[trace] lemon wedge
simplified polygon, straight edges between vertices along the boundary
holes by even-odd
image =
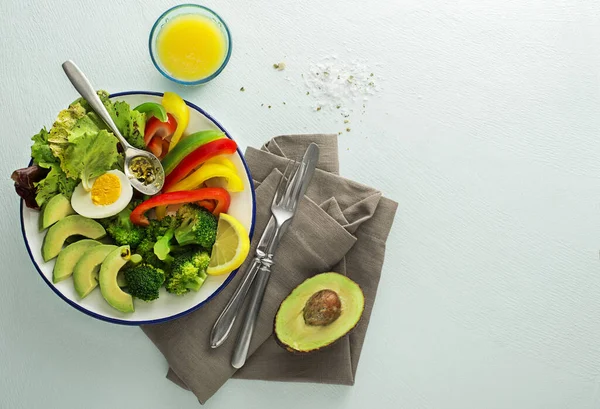
[[[212,275],[220,275],[228,273],[238,268],[243,263],[247,256],[250,249],[250,243],[247,230],[236,218],[222,212],[219,217],[216,240],[213,246],[209,265],[207,269],[207,274]]]

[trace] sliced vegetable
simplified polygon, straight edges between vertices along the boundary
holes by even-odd
[[[197,205],[206,209],[210,212],[213,213],[216,207],[216,204],[214,200],[202,200],[195,203],[197,204]]]
[[[168,175],[183,159],[201,146],[210,142],[224,137],[224,132],[213,130],[206,130],[191,134],[182,139],[161,161],[166,175]]]
[[[244,186],[242,181],[235,170],[233,170],[226,166],[214,163],[205,163],[197,170],[193,172],[185,178],[171,186],[166,192],[172,191],[191,190],[199,187],[208,179],[219,177],[227,180],[227,190],[231,192],[239,192],[244,190]]]
[[[217,156],[205,161],[205,165],[211,163],[223,165],[231,169],[232,170],[237,172],[237,168],[235,164],[229,159],[224,155],[220,155],[222,156]]]
[[[167,112],[172,114],[176,119],[177,123],[177,127],[170,142],[169,151],[171,151],[178,143],[189,122],[189,108],[183,99],[177,94],[170,92],[165,92],[163,96],[162,103]]]
[[[231,154],[235,152],[237,148],[237,144],[233,140],[226,138],[221,138],[213,141],[201,146],[183,159],[165,179],[163,191],[169,191],[172,186],[184,178],[196,168],[208,160],[218,155]]]
[[[150,116],[155,117],[161,122],[165,122],[168,120],[167,113],[165,109],[161,104],[151,102],[147,102],[141,104],[134,108],[135,111],[146,114]]]
[[[196,190],[172,192],[160,194],[153,197],[143,202],[134,209],[130,215],[130,219],[135,225],[148,226],[150,221],[145,215],[146,212],[158,206],[165,206],[188,203],[194,203],[205,200],[216,200],[216,206],[212,214],[218,215],[228,210],[230,202],[230,195],[225,189],[219,188],[204,188]]]
[[[146,123],[145,131],[144,136],[144,142],[148,147],[152,138],[165,139],[174,134],[177,128],[178,124],[177,120],[173,115],[167,114],[167,121],[161,121],[155,117],[150,118]]]
[[[147,147],[156,157],[160,159],[162,155],[163,151],[163,141],[160,137],[155,137],[150,140],[150,141]]]

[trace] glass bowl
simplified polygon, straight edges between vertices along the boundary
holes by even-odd
[[[230,58],[232,46],[230,31],[222,18],[212,10],[206,7],[195,4],[182,4],[171,8],[164,12],[155,22],[150,33],[149,40],[149,50],[152,61],[157,70],[164,76],[173,81],[183,85],[196,85],[203,84],[217,77],[226,66]],[[169,72],[164,66],[158,57],[157,46],[157,40],[162,28],[172,19],[182,15],[199,15],[211,19],[220,29],[225,40],[226,53],[223,61],[217,70],[210,75],[206,77],[191,81],[178,78]]]

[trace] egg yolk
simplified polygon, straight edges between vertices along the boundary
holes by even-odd
[[[110,173],[105,173],[96,179],[92,187],[91,194],[92,202],[96,205],[109,205],[117,201],[121,192],[121,183],[119,177]]]

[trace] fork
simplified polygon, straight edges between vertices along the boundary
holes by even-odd
[[[256,250],[256,254],[251,264],[246,271],[243,279],[230,300],[216,321],[211,331],[210,338],[211,347],[215,348],[221,345],[227,338],[232,328],[249,290],[255,278],[261,264],[261,260],[266,256],[269,247],[269,242],[276,237],[269,227],[277,224],[274,218],[268,224]],[[292,179],[291,177],[298,167],[296,161],[288,162],[285,168],[276,189],[272,202],[272,207],[278,203],[287,191]]]
[[[267,284],[269,280],[273,261],[274,252],[281,237],[281,233],[285,225],[293,218],[296,207],[299,201],[299,193],[301,191],[306,164],[302,163],[298,168],[284,190],[286,190],[282,197],[279,188],[271,206],[271,211],[276,222],[276,226],[273,235],[265,252],[265,257],[261,259],[254,284],[255,288],[253,290],[240,332],[233,352],[231,364],[235,368],[241,368],[244,364],[246,360],[249,346],[262,302]]]

